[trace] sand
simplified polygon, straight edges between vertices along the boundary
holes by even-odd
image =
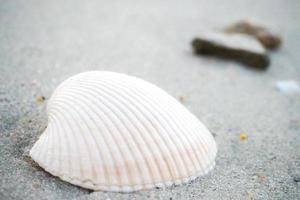
[[[264,0],[228,1],[158,1],[85,1],[85,3],[77,1],[6,1],[0,0],[0,172],[0,199],[115,199],[119,200],[144,199],[165,199],[169,200],[204,199],[300,199],[300,183],[295,181],[300,179],[300,94],[286,94],[276,90],[276,82],[282,80],[300,80],[300,45],[299,1]],[[205,176],[185,185],[130,194],[95,192],[77,187],[62,181],[37,167],[28,156],[28,151],[47,125],[46,104],[53,90],[67,77],[88,70],[107,70],[125,73],[143,78],[158,85],[176,98],[184,99],[184,105],[200,119],[214,134],[219,148],[215,169]],[[194,56],[190,44],[193,37],[203,30],[220,28],[239,19],[249,19],[263,23],[283,36],[283,45],[281,49],[270,54],[273,63],[267,71],[254,71],[235,62]],[[240,140],[241,133],[248,134],[248,139]],[[37,96],[44,96],[47,100],[37,102]]]

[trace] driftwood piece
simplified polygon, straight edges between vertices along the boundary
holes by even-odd
[[[242,33],[250,35],[256,37],[261,43],[265,48],[272,50],[278,49],[281,45],[282,41],[279,35],[277,35],[269,30],[265,27],[252,23],[245,21],[240,21],[226,28],[225,31],[228,33]]]
[[[223,58],[235,60],[246,65],[259,69],[265,69],[269,66],[270,62],[269,58],[263,46],[254,38],[250,36],[243,34],[230,34],[218,32],[207,32],[202,34],[195,38],[192,42],[193,49],[196,54],[208,55],[212,55]]]

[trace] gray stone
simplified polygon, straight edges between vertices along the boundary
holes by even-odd
[[[195,53],[203,55],[212,55],[226,59],[230,59],[235,60],[246,65],[259,69],[265,69],[269,66],[270,62],[269,58],[263,46],[254,38],[250,36],[243,34],[230,34],[219,32],[206,32],[201,34],[192,41],[192,45]]]

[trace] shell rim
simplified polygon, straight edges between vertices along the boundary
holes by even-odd
[[[44,171],[67,182],[76,186],[95,191],[117,192],[126,193],[141,191],[148,190],[155,188],[162,188],[169,187],[173,185],[178,185],[182,184],[187,183],[207,174],[214,169],[216,163],[214,158],[212,161],[205,170],[201,170],[197,172],[192,175],[186,177],[173,180],[167,180],[162,182],[150,183],[146,183],[134,185],[109,185],[111,186],[100,184],[94,183],[93,181],[89,180],[81,180],[80,178],[76,177],[72,177],[65,174],[58,173],[58,172],[50,169],[34,159],[30,151],[30,156],[32,157],[34,161],[38,163],[38,165],[42,167]]]

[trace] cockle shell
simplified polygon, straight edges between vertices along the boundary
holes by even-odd
[[[92,71],[76,75],[63,82],[54,92],[47,106],[48,126],[30,151],[30,155],[39,165],[52,174],[75,185],[95,190],[128,192],[166,186],[183,183],[205,174],[214,167],[217,148],[214,139],[209,131],[198,119],[176,100],[161,89],[154,85],[138,78],[113,72]]]

